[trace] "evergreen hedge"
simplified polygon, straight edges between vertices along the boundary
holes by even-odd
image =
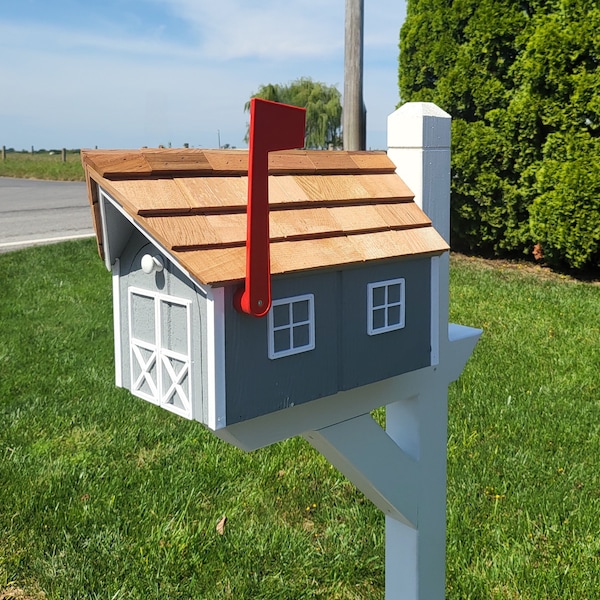
[[[454,0],[408,0],[406,20],[401,30],[399,80],[401,101],[432,101],[453,116],[452,244],[455,248],[483,254],[542,254],[550,264],[575,269],[599,268],[600,258],[600,9],[596,0]]]

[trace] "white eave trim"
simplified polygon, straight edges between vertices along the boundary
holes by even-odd
[[[108,232],[106,230],[106,222],[104,205],[104,201],[110,202],[121,214],[126,219],[163,254],[196,286],[200,288],[205,295],[211,295],[213,288],[202,283],[195,278],[188,270],[184,268],[174,256],[161,244],[155,239],[111,196],[100,186],[98,187],[99,199],[101,206],[102,226],[105,245],[105,253],[106,261],[113,260],[110,252]]]
[[[114,344],[115,370],[115,383],[117,387],[123,387],[122,362],[121,311],[120,280],[120,263],[119,259],[115,259],[112,269],[113,312]]]

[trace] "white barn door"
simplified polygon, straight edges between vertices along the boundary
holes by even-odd
[[[156,292],[130,287],[128,295],[131,384],[131,392],[137,396],[187,418],[192,418],[191,378],[191,354],[190,301]]]

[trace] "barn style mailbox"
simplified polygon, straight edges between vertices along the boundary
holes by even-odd
[[[236,309],[234,297],[246,279],[248,151],[166,150],[86,151],[83,155],[93,206],[100,252],[114,277],[114,318],[117,383],[137,396],[217,430],[233,424],[427,366],[436,361],[437,320],[432,319],[432,261],[449,248],[422,211],[386,154],[327,151],[290,151],[269,154],[270,253],[272,309],[261,319]]]
[[[388,594],[391,599],[400,588],[406,598],[443,598],[446,407],[447,384],[459,375],[481,332],[448,323],[449,117],[432,104],[405,105],[390,117],[389,153],[289,150],[303,145],[304,121],[299,109],[256,101],[252,102],[250,150],[154,149],[82,152],[100,254],[113,277],[116,383],[136,396],[189,419],[198,420],[223,438],[247,451],[300,433],[353,481],[394,521],[388,529]],[[370,418],[369,410],[389,404],[387,434]],[[422,531],[428,544],[422,548],[415,536]]]

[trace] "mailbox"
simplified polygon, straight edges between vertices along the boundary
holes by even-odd
[[[154,149],[82,152],[100,254],[113,277],[116,383],[139,397],[216,430],[435,364],[438,356],[439,324],[436,260],[449,249],[384,152],[281,150],[286,141],[277,140],[260,150],[265,170],[259,174],[251,137],[250,150]],[[258,261],[267,272],[268,298],[255,300],[264,308],[262,316],[240,307],[240,298],[251,274],[250,238],[258,220],[266,218],[266,233],[255,234],[254,245],[265,243],[267,255]],[[264,175],[263,214],[252,213],[252,182]],[[289,145],[302,145],[304,121],[300,134]],[[258,127],[260,120],[254,113],[252,122]]]
[[[450,117],[431,103],[406,104],[388,118],[389,153],[289,150],[303,143],[303,117],[296,108],[253,100],[249,151],[189,150],[82,151],[100,255],[113,276],[116,383],[141,398],[209,427],[216,435],[247,451],[300,434],[345,474],[386,514],[386,586],[390,597],[444,598],[447,385],[459,376],[482,331],[448,323],[449,264]],[[386,432],[369,415],[370,409],[387,405]]]

